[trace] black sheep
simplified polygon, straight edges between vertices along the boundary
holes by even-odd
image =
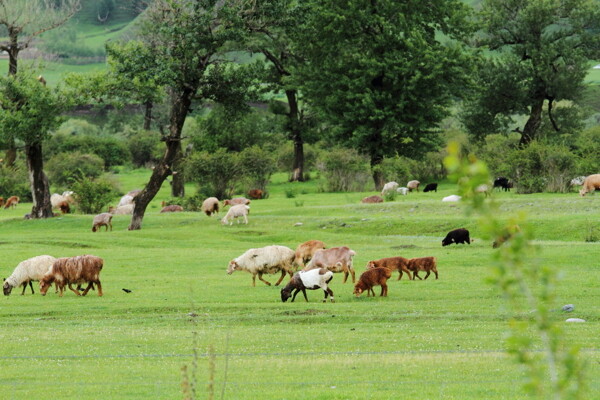
[[[458,244],[461,243],[465,243],[470,244],[471,242],[468,229],[460,228],[450,231],[442,241],[442,246],[446,246],[454,243]]]
[[[437,192],[437,188],[438,184],[436,183],[428,183],[423,191],[424,192],[434,191]]]

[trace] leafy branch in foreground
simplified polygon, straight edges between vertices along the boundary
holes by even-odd
[[[472,155],[463,158],[458,144],[452,142],[448,148],[448,155],[444,161],[452,179],[457,181],[460,194],[468,205],[467,212],[479,214],[481,218],[479,224],[485,234],[497,239],[507,239],[493,254],[494,263],[490,280],[500,291],[506,300],[513,315],[510,322],[511,333],[507,345],[509,353],[515,355],[518,362],[524,365],[528,371],[528,380],[525,388],[532,394],[544,399],[584,398],[584,363],[576,346],[568,345],[560,328],[551,317],[551,305],[554,301],[557,278],[557,272],[549,267],[539,265],[534,259],[537,249],[531,242],[532,234],[526,223],[525,217],[521,215],[503,223],[497,217],[497,206],[492,199],[486,199],[484,195],[476,190],[479,186],[490,182],[490,176],[487,165]]]

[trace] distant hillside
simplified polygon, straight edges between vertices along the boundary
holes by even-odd
[[[74,20],[85,25],[118,25],[128,23],[135,19],[144,8],[147,2],[140,0],[81,0],[82,7],[80,11],[75,15]]]

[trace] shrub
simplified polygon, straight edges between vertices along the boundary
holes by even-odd
[[[293,168],[294,158],[294,146],[291,141],[287,141],[277,148],[276,154],[277,170],[285,172],[291,172]],[[304,157],[304,170],[308,171],[316,168],[316,163],[320,156],[320,149],[319,145],[313,145],[304,143],[303,147]],[[307,172],[305,172],[305,180],[308,180],[309,177]]]
[[[127,144],[131,156],[131,160],[135,166],[140,167],[144,166],[150,163],[155,163],[160,157],[159,150],[164,151],[164,146],[160,140],[160,133],[153,131],[148,131],[140,130],[128,137]]]
[[[505,177],[511,176],[512,172],[511,162],[512,164],[512,154],[518,147],[520,136],[518,133],[513,133],[509,135],[495,134],[486,136],[483,144],[476,150],[475,150],[479,157],[487,164],[491,174],[494,177],[507,176]]]
[[[367,184],[371,179],[369,163],[366,157],[361,155],[355,149],[339,148],[335,148],[325,154],[319,162],[318,167],[322,172],[326,180],[326,190],[331,191],[364,191]]]
[[[131,155],[124,139],[111,135],[90,135],[68,134],[55,134],[52,139],[48,141],[45,147],[46,156],[50,157],[60,153],[70,153],[75,152],[96,154],[103,159],[106,168],[116,165],[130,164]]]
[[[382,173],[385,182],[389,182],[394,181],[400,184],[400,186],[405,186],[410,179],[411,175],[410,166],[411,160],[405,157],[394,156],[396,157],[386,158],[377,167],[373,167]]]
[[[0,196],[7,198],[14,195],[20,197],[21,201],[31,202],[32,198],[27,167],[21,163],[16,163],[13,168],[4,167],[0,167]]]
[[[286,198],[295,198],[296,196],[296,192],[295,190],[291,188],[286,188],[285,191]]]
[[[59,187],[64,188],[69,187],[72,182],[83,177],[92,178],[96,178],[101,175],[104,167],[104,161],[98,156],[94,154],[85,154],[76,152],[74,153],[61,153],[54,156],[46,163],[46,169],[50,183]]]
[[[220,199],[229,197],[234,193],[236,184],[243,178],[240,160],[239,153],[229,153],[225,149],[221,148],[214,152],[198,152],[189,157],[186,161],[185,173],[188,178],[202,186],[206,186],[210,188],[202,193],[220,198]]]
[[[275,160],[271,153],[256,145],[245,149],[239,154],[240,163],[242,170],[250,189],[259,189],[265,191],[266,187],[270,180],[271,175],[276,171],[276,165]]]
[[[600,169],[600,157],[598,156],[600,153],[600,127],[597,126],[581,132],[575,141],[575,151],[579,157],[577,169],[577,175],[585,175],[596,174]]]
[[[112,200],[117,195],[118,191],[115,183],[106,177],[102,177],[97,179],[83,177],[75,182],[72,186],[74,193],[74,198],[78,204],[78,208],[85,214],[95,214],[101,212]]]

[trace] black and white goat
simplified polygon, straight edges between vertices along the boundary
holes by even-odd
[[[295,273],[287,285],[281,289],[281,296],[282,302],[286,302],[291,297],[293,303],[298,292],[302,291],[305,299],[308,303],[306,292],[306,289],[311,290],[315,290],[321,288],[325,292],[325,296],[322,302],[326,302],[328,295],[331,295],[331,302],[334,302],[334,295],[332,290],[327,285],[333,278],[333,272],[323,268],[306,271],[302,271]],[[293,296],[292,291],[294,291]]]

